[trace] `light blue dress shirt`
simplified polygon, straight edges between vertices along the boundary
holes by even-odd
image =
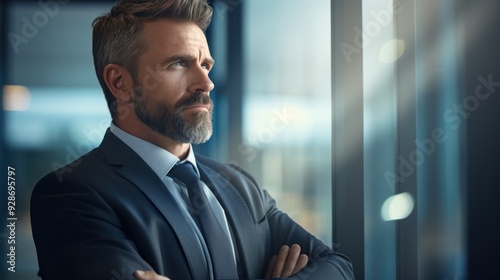
[[[188,161],[194,166],[197,173],[199,174],[194,153],[191,146],[186,159],[181,161],[174,155],[160,147],[132,135],[124,131],[112,123],[110,126],[110,131],[139,155],[161,180],[165,184],[166,188],[172,195],[180,207],[184,218],[188,223],[198,238],[198,244],[202,249],[205,254],[205,258],[212,280],[213,278],[213,272],[209,252],[203,237],[195,222],[189,213],[188,208],[190,202],[187,189],[184,185],[179,184],[167,175],[171,168],[178,164]],[[211,190],[203,182],[203,190],[207,197],[211,207],[219,223],[230,241],[234,260],[236,261],[233,241],[231,237],[227,220],[224,210]]]

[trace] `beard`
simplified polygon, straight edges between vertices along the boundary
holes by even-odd
[[[211,137],[213,130],[212,119],[213,107],[213,103],[211,99],[207,94],[199,93],[195,93],[186,98],[179,100],[174,106],[173,110],[169,108],[166,104],[151,102],[142,95],[138,95],[140,98],[134,98],[135,108],[135,112],[139,119],[141,121],[153,130],[163,135],[168,137],[177,142],[182,143],[200,144],[205,142]],[[209,112],[201,111],[193,112],[190,120],[186,119],[183,114],[184,108],[199,104],[209,105]]]

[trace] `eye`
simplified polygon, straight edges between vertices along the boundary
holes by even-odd
[[[207,70],[210,71],[212,67],[213,66],[207,63],[201,65],[202,68]]]
[[[183,67],[187,67],[187,63],[184,61],[177,61],[173,63],[169,66],[174,68]]]

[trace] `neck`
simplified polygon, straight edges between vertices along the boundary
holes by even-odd
[[[149,127],[141,122],[140,123],[130,122],[121,122],[115,120],[114,122],[116,126],[117,126],[124,131],[136,137],[153,144],[169,152],[177,157],[181,160],[185,159],[187,156],[189,151],[190,145],[189,143],[181,143],[177,142],[172,139],[153,130]]]

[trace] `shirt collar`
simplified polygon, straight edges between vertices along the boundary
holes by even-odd
[[[162,148],[144,140],[134,136],[122,130],[113,123],[110,126],[110,131],[117,137],[127,145],[143,159],[146,163],[158,176],[161,179],[166,176],[173,166],[179,162],[179,159],[173,154]],[[194,153],[191,145],[190,144],[188,155],[185,160],[184,160],[179,163],[190,162],[194,167],[199,176],[199,174]]]

